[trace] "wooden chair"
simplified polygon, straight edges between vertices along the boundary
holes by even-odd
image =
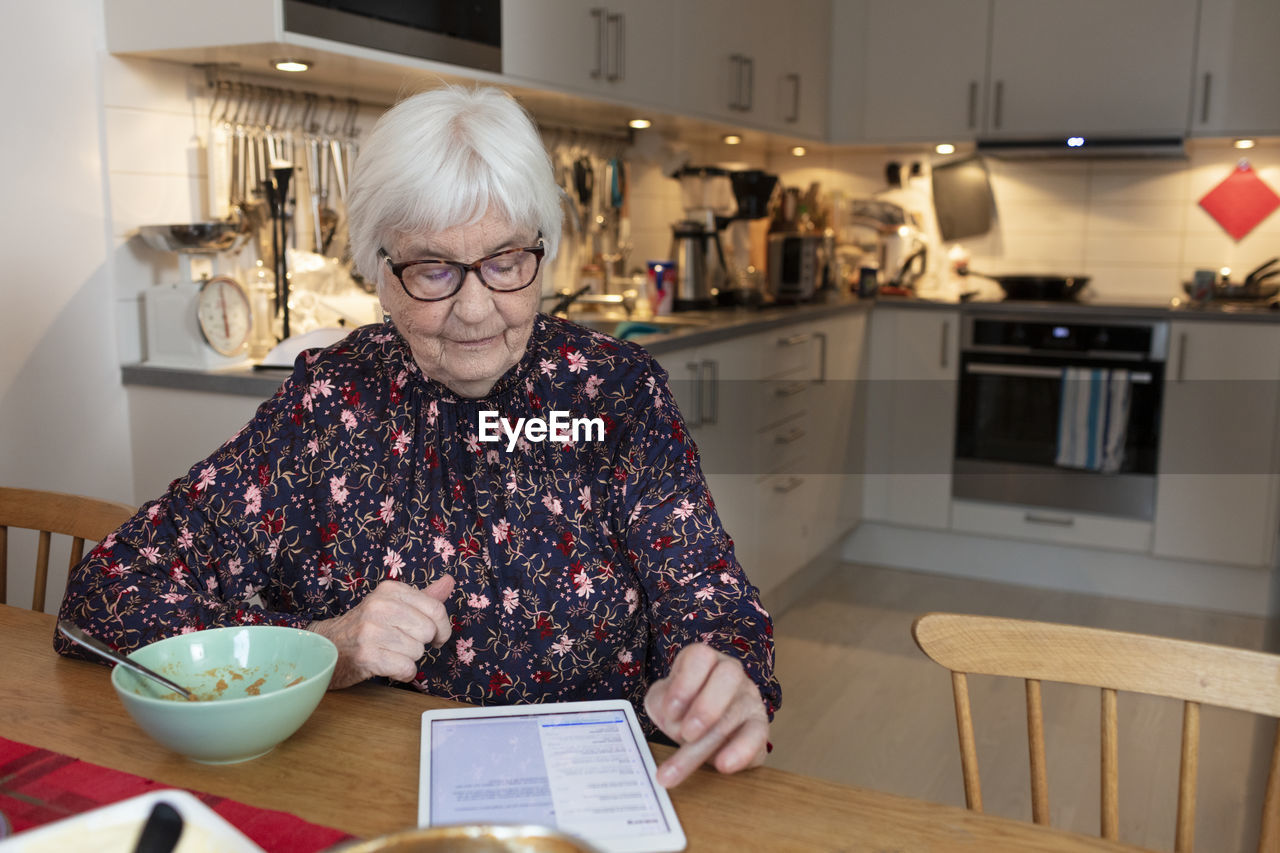
[[[50,549],[53,534],[72,536],[69,570],[79,562],[83,555],[85,541],[99,542],[136,513],[136,507],[77,495],[15,488],[0,487],[0,601],[7,602],[8,528],[12,527],[38,531],[38,548],[32,605],[34,611],[44,610]]]
[[[916,619],[912,631],[917,644],[932,660],[951,670],[967,808],[982,812],[982,800],[972,719],[968,695],[967,673],[1014,677],[1025,679],[1033,821],[1048,825],[1049,813],[1041,691],[1042,680],[1101,688],[1101,835],[1108,839],[1119,839],[1117,689],[1184,700],[1175,846],[1177,852],[1193,850],[1199,735],[1199,712],[1201,703],[1280,718],[1280,656],[1248,650],[1138,634],[1050,623],[933,612]],[[1264,801],[1259,851],[1280,852],[1280,729],[1278,725]]]

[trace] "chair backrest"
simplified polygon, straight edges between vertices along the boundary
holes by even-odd
[[[8,531],[10,527],[38,531],[38,549],[32,603],[32,610],[44,610],[50,549],[53,533],[72,537],[68,571],[82,559],[85,541],[99,542],[135,514],[138,509],[129,505],[69,494],[16,488],[0,487],[0,601],[7,602]]]
[[[916,619],[912,631],[917,644],[926,655],[951,671],[966,801],[970,809],[982,812],[982,799],[966,674],[1018,677],[1025,680],[1031,776],[1033,821],[1050,823],[1040,682],[1057,682],[1101,688],[1102,720],[1101,785],[1101,836],[1119,839],[1117,689],[1184,700],[1175,848],[1178,852],[1193,850],[1200,704],[1206,704],[1280,718],[1280,655],[1161,637],[1051,623],[946,613],[930,613]],[[1264,802],[1259,851],[1280,851],[1280,729],[1278,725]]]

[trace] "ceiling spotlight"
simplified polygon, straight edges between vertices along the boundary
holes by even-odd
[[[791,154],[797,157],[802,157],[806,155],[807,151],[805,147],[801,146],[796,146],[791,149]]]
[[[940,143],[935,148],[936,153],[942,155],[947,155],[955,153],[955,145],[948,143]]]
[[[647,119],[639,118],[629,120],[629,127],[636,129],[645,129],[651,127],[651,121]]]
[[[1234,147],[1237,149],[1252,149],[1256,144],[1254,139],[1238,139],[1234,141]]]
[[[742,136],[735,134],[727,134],[722,137],[723,144],[734,145],[742,144]]]
[[[311,67],[310,63],[302,60],[294,59],[279,59],[271,61],[276,70],[295,73],[307,71]]]

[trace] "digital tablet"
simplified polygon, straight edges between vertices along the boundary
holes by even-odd
[[[609,853],[683,850],[687,843],[666,790],[656,782],[654,763],[630,702],[622,700],[593,701],[427,711],[422,714],[418,824],[422,827],[458,824],[537,824],[579,837]]]

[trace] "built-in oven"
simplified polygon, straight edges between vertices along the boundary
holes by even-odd
[[[1168,350],[1168,323],[1156,320],[1124,317],[1101,319],[1077,313],[1045,315],[996,312],[990,315],[975,313],[962,318],[952,496],[965,499],[1150,520],[1154,515],[1164,369]]]

